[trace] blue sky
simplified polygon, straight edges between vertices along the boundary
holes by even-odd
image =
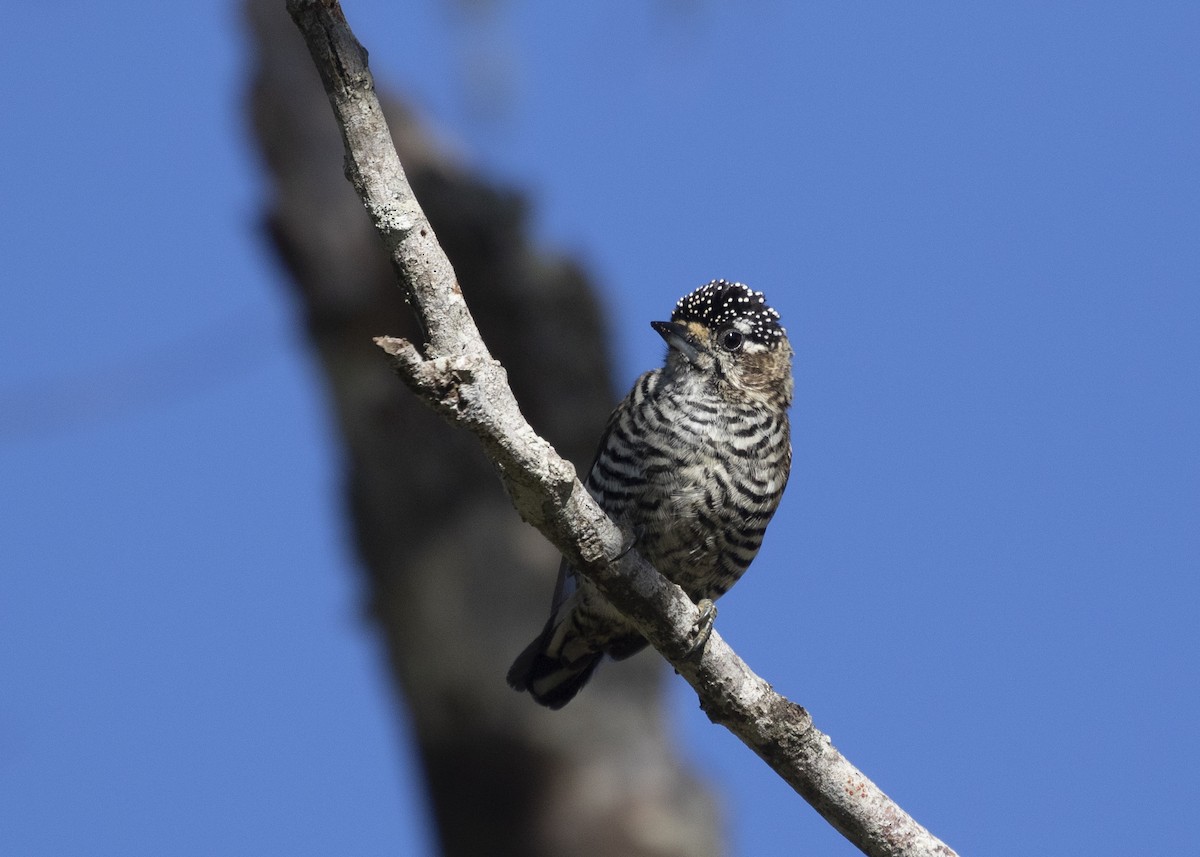
[[[797,345],[793,479],[759,561],[721,606],[719,630],[760,673],[801,704],[866,773],[961,853],[1185,853],[1194,846],[1200,602],[1200,10],[1191,3],[749,3],[498,4],[482,21],[427,3],[346,2],[347,12],[381,80],[401,87],[475,165],[530,192],[540,241],[580,256],[605,286],[623,386],[662,357],[650,327],[685,291],[713,277],[739,278],[768,293]],[[288,294],[255,231],[263,187],[240,114],[245,60],[237,10],[226,4],[14,4],[0,85],[7,121],[0,180],[5,254],[0,331],[0,851],[19,855],[430,854],[429,827],[378,652],[358,615],[358,587],[340,513],[337,449]],[[680,681],[675,694],[682,752],[723,787],[735,854],[855,853],[747,751],[705,719]]]

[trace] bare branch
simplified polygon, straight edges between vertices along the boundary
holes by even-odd
[[[696,691],[708,717],[732,731],[855,845],[868,855],[954,855],[953,851],[911,818],[834,748],[803,708],[776,693],[740,659],[715,631],[698,657],[687,657],[700,613],[683,591],[663,578],[635,552],[625,552],[623,535],[584,490],[570,465],[533,431],[521,414],[502,367],[487,351],[467,308],[451,268],[413,194],[393,146],[361,45],[355,39],[336,0],[288,0],[288,9],[304,35],[330,99],[346,146],[346,171],[389,250],[394,267],[428,337],[423,354],[405,340],[382,337],[375,341],[392,356],[397,372],[418,395],[449,420],[469,428],[481,440],[522,518],[536,527],[629,618]]]

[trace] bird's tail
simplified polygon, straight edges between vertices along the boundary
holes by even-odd
[[[515,691],[528,691],[536,702],[553,710],[561,709],[576,695],[589,679],[603,656],[603,652],[589,652],[571,662],[548,652],[548,645],[555,630],[553,618],[541,634],[517,657],[507,674],[507,682]]]

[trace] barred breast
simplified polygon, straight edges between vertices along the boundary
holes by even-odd
[[[685,379],[668,379],[660,369],[643,374],[611,422],[607,437],[585,484],[600,505],[634,537],[637,549],[659,572],[683,588],[694,601],[722,596],[749,566],[759,550],[767,526],[778,505],[788,479],[791,454],[787,411],[754,403],[729,401]]]

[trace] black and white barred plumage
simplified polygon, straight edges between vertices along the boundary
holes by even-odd
[[[635,539],[636,549],[666,577],[681,586],[694,601],[719,598],[737,581],[755,557],[788,479],[791,457],[787,411],[792,399],[791,347],[776,311],[767,305],[763,296],[742,284],[716,280],[679,299],[670,322],[651,323],[669,346],[665,366],[643,374],[610,418],[585,486],[602,508]],[[560,708],[574,697],[605,653],[618,660],[640,651],[647,643],[585,578],[579,577],[563,562],[550,618],[541,635],[517,658],[508,674],[509,685],[551,708]]]

